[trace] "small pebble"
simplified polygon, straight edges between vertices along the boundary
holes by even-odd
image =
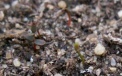
[[[120,76],[122,76],[122,73],[120,73]]]
[[[99,76],[100,76],[101,70],[102,69],[97,69],[96,71],[96,75]]]
[[[16,0],[12,2],[12,7],[16,7],[18,4],[19,3],[18,0]]]
[[[8,66],[6,64],[2,64],[2,68],[7,68]]]
[[[3,11],[0,11],[0,20],[1,22],[4,18],[4,16],[5,16]]]
[[[82,22],[81,18],[78,18],[78,22],[81,23]]]
[[[18,58],[15,58],[13,61],[13,63],[15,67],[19,67],[21,64],[21,63]]]
[[[63,49],[59,49],[57,54],[59,55],[57,56],[61,56],[65,54],[67,52]]]
[[[58,73],[53,76],[64,76]]]
[[[30,62],[33,62],[34,61],[33,56],[32,57],[31,55]]]
[[[102,55],[106,53],[106,52],[105,48],[102,44],[98,43],[94,50],[94,53],[97,55]]]
[[[110,62],[111,60],[111,66],[116,66],[116,60],[113,58],[111,58]]]
[[[11,51],[6,51],[6,59],[11,59],[12,57],[12,55]]]
[[[115,67],[109,67],[109,68],[112,72],[116,72],[117,68]]]
[[[119,18],[122,18],[122,10],[118,11],[118,14]]]
[[[5,4],[4,8],[7,9],[11,8],[10,7],[10,5],[9,4]]]
[[[60,1],[59,3],[58,1],[58,5],[61,9],[65,9],[67,6],[65,1]]]
[[[15,27],[21,29],[22,27],[18,22],[17,24],[16,22]]]
[[[86,70],[91,73],[92,73],[94,68],[95,67],[91,66]]]
[[[32,66],[31,62],[27,62],[27,66]]]
[[[49,5],[48,3],[47,8],[51,10],[54,9],[54,6],[50,4]]]

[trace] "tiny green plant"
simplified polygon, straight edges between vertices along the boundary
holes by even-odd
[[[85,63],[85,58],[84,57],[80,52],[80,47],[78,42],[75,42],[74,44],[74,48],[77,53],[79,56],[83,64]]]

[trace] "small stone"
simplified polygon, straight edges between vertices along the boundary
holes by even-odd
[[[19,67],[21,64],[21,63],[18,58],[15,58],[13,61],[13,63],[15,67]]]
[[[16,7],[18,4],[19,3],[18,0],[16,0],[12,2],[12,7]]]
[[[94,53],[97,55],[102,55],[106,53],[106,52],[105,48],[102,44],[98,43],[94,50]]]
[[[5,16],[3,11],[0,11],[0,20],[1,22],[4,18],[4,16]]]
[[[111,60],[111,66],[116,66],[116,60],[113,58],[111,58],[110,62]]]
[[[40,48],[40,46],[36,45],[36,49],[39,50]]]
[[[18,22],[17,24],[16,22],[15,27],[21,29],[22,27]]]
[[[116,72],[117,68],[115,67],[109,67],[109,68],[112,72]]]
[[[95,67],[91,66],[86,70],[91,73],[92,73],[94,68]]]
[[[120,73],[120,76],[122,76],[122,73]]]
[[[30,62],[33,62],[34,61],[33,56],[32,57],[31,55]]]
[[[96,71],[96,75],[99,76],[100,76],[101,70],[102,69],[97,69]]]
[[[81,18],[78,18],[78,22],[81,23],[82,22]]]
[[[4,69],[0,69],[0,76],[5,76],[6,76],[4,72]],[[3,75],[3,74],[4,74],[5,75]]]
[[[26,64],[28,67],[33,65],[32,64],[31,62],[27,62],[27,64]]]
[[[122,10],[118,11],[118,14],[119,18],[122,18]]]
[[[11,8],[10,7],[10,5],[9,4],[5,4],[4,8],[7,9]]]
[[[58,1],[58,5],[61,9],[65,9],[67,6],[65,1],[60,1],[59,3]]]
[[[50,4],[49,5],[48,3],[47,8],[51,10],[54,9],[54,6]]]
[[[7,51],[6,54],[6,59],[11,59],[12,57],[12,55],[11,51]]]
[[[58,56],[61,56],[65,54],[67,52],[63,49],[60,50],[59,48],[57,55],[58,53]]]
[[[53,76],[64,76],[58,73]]]
[[[2,64],[2,68],[7,68],[8,66],[6,64]]]

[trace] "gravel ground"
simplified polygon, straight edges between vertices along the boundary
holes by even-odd
[[[0,0],[0,76],[122,76],[122,7],[122,0],[66,0],[62,3],[61,0]],[[77,43],[78,45],[78,49],[77,51],[74,45]],[[83,58],[81,60],[80,54]]]

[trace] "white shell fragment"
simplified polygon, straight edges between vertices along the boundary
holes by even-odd
[[[61,9],[65,9],[67,6],[65,1],[60,1],[59,3],[58,1],[58,5]]]
[[[106,49],[105,48],[102,44],[98,43],[94,50],[94,53],[97,55],[102,55],[106,53]]]
[[[5,16],[3,11],[0,11],[0,20],[1,22],[4,18],[4,16]]]
[[[15,67],[19,67],[21,64],[21,63],[18,58],[15,58],[13,61],[13,63]]]
[[[118,11],[118,14],[119,18],[122,18],[122,10]]]

